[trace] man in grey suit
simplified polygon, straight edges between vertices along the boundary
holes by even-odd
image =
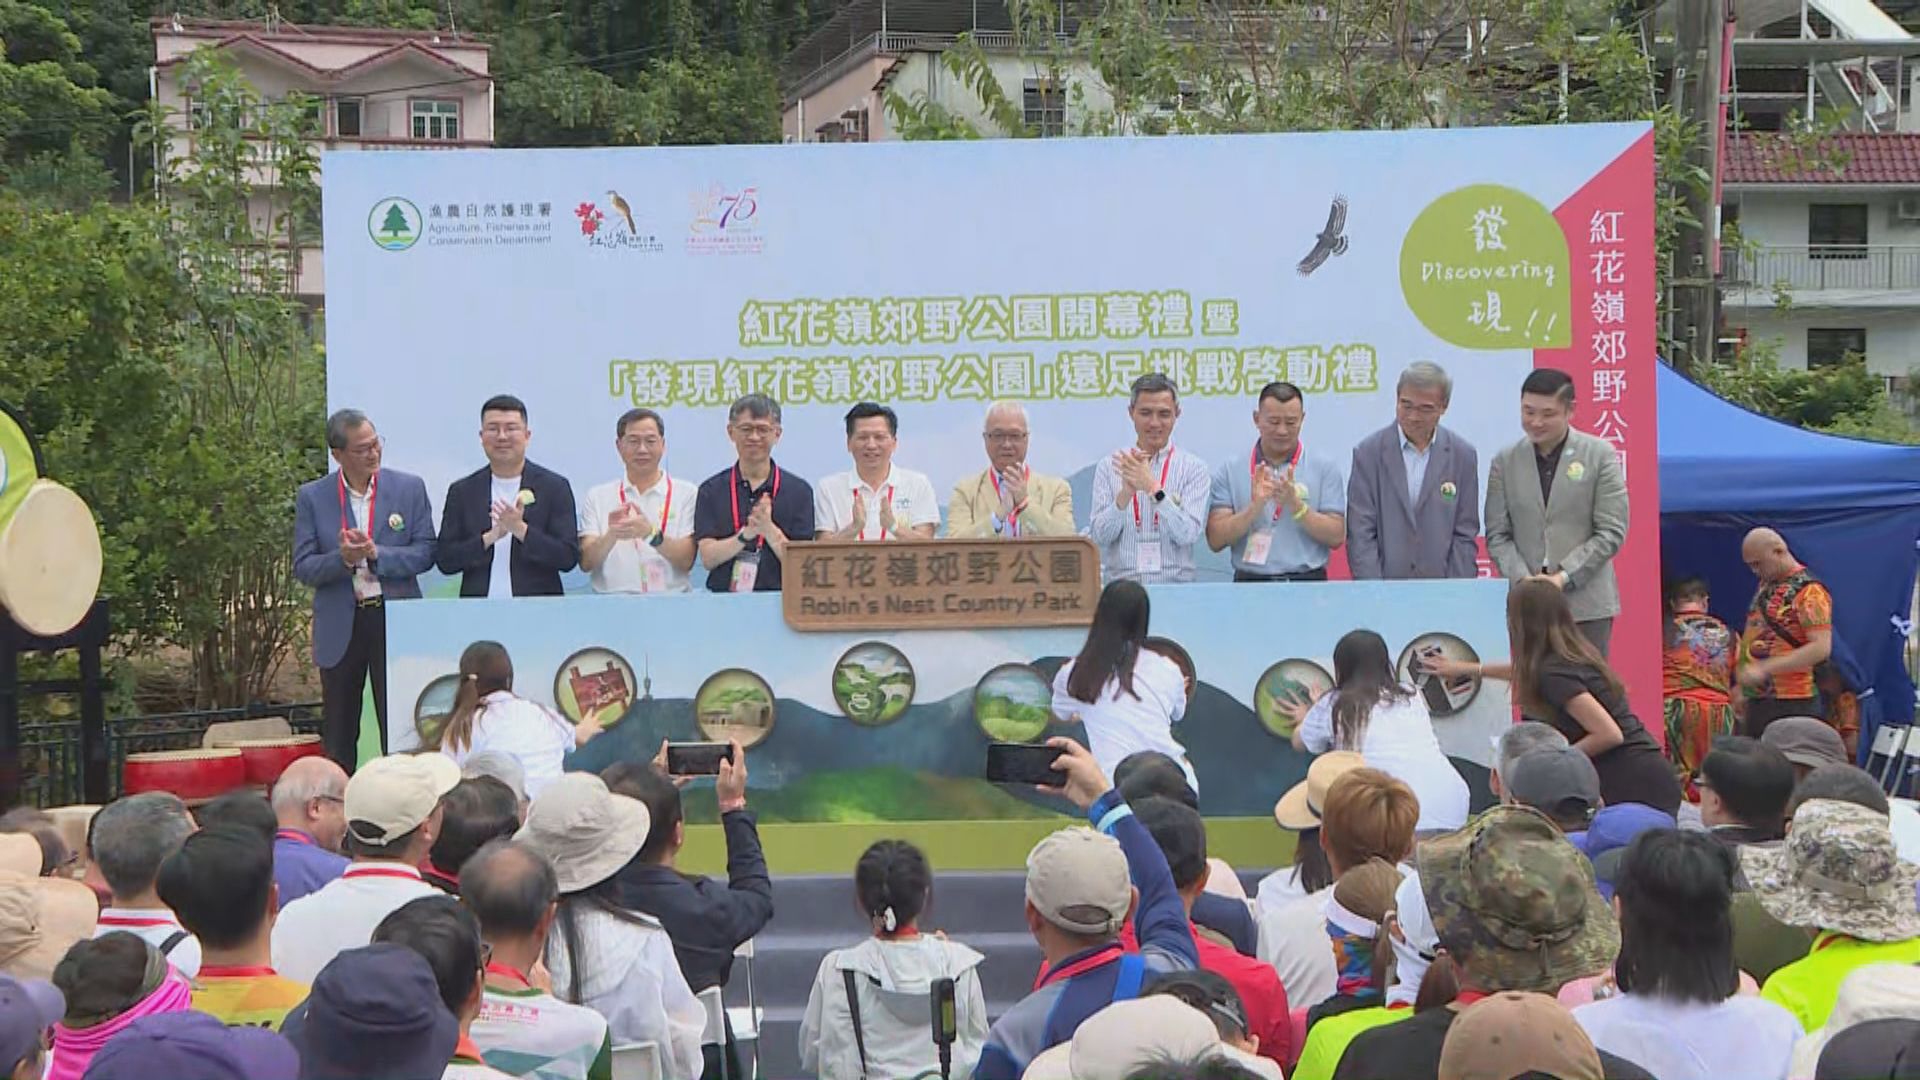
[[[323,704],[323,740],[327,755],[351,774],[356,764],[364,687],[371,674],[382,752],[386,752],[386,652],[385,601],[421,596],[416,575],[432,566],[436,541],[431,509],[422,479],[381,465],[383,442],[364,412],[344,408],[327,419],[327,441],[338,470],[301,486],[297,496],[293,555],[295,577],[314,589],[312,651],[321,676]]]
[[[1354,449],[1348,483],[1346,527],[1348,564],[1354,579],[1472,578],[1477,576],[1476,539],[1479,532],[1479,485],[1476,449],[1460,435],[1439,426],[1450,402],[1451,378],[1438,364],[1419,360],[1403,370],[1396,387],[1396,422],[1366,437]]]
[[[1612,560],[1623,544],[1630,522],[1625,476],[1613,447],[1602,439],[1570,429],[1575,399],[1573,378],[1557,369],[1539,368],[1529,375],[1521,387],[1522,422],[1527,438],[1496,454],[1489,471],[1485,515],[1488,549],[1497,569],[1511,582],[1539,576],[1564,589],[1578,627],[1603,655],[1607,652],[1613,618],[1619,611],[1619,595]]]

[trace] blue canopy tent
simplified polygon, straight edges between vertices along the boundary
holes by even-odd
[[[1911,724],[1915,713],[1914,686],[1905,667],[1903,651],[1916,574],[1920,569],[1920,447],[1899,446],[1810,432],[1746,410],[1699,387],[1663,364],[1658,371],[1662,562],[1665,576],[1703,576],[1711,586],[1713,612],[1738,630],[1757,584],[1739,556],[1743,533],[1759,524],[1775,528],[1834,595],[1837,662],[1862,693],[1862,751],[1879,723]]]

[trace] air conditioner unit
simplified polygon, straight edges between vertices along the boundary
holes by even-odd
[[[1895,206],[1895,218],[1901,221],[1920,221],[1920,194],[1899,197]]]

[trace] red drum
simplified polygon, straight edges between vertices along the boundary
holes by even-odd
[[[128,754],[123,771],[123,791],[128,794],[161,791],[170,792],[187,801],[203,801],[216,797],[246,784],[246,769],[240,751],[232,749],[198,749],[190,750]]]
[[[245,767],[245,780],[247,784],[270,788],[289,765],[301,758],[320,755],[323,751],[320,737],[316,735],[296,735],[285,738],[235,740],[227,745],[239,751]]]

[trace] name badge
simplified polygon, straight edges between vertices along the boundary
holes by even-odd
[[[1162,553],[1157,535],[1141,537],[1136,544],[1136,566],[1141,575],[1153,575],[1161,573],[1163,568]]]
[[[667,571],[668,567],[662,558],[655,556],[644,560],[642,570],[643,574],[642,591],[646,593],[666,592],[668,578]]]
[[[382,589],[377,577],[368,564],[363,562],[354,568],[352,583],[356,600],[368,600],[382,595]]]
[[[1273,529],[1256,529],[1248,534],[1243,555],[1243,562],[1253,565],[1264,565],[1268,561],[1273,539]]]
[[[734,560],[730,586],[730,592],[754,592],[760,557],[757,549],[743,552]]]

